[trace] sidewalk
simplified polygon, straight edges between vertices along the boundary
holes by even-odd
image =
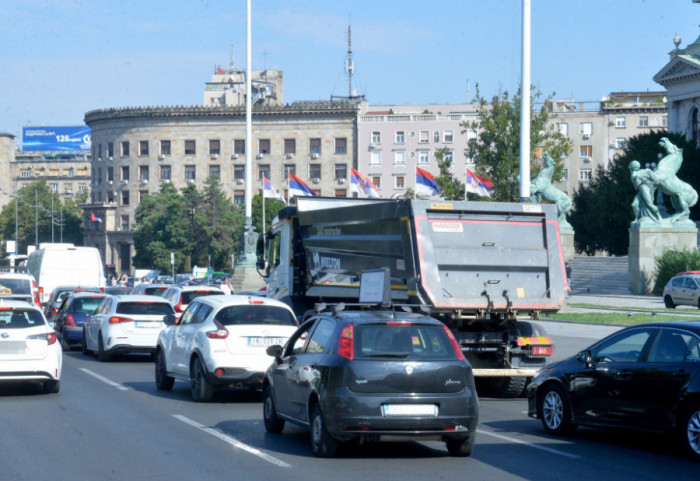
[[[570,304],[585,304],[601,306],[609,306],[622,308],[639,309],[665,309],[662,297],[658,296],[620,295],[587,295],[575,294],[568,297],[567,298],[561,312],[569,312],[582,310],[577,307],[570,307]]]

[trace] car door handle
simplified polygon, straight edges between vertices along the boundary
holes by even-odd
[[[632,371],[627,370],[623,370],[621,371],[617,371],[616,374],[619,377],[624,378],[628,378],[632,376]]]

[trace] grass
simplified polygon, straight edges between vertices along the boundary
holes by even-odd
[[[613,306],[607,306],[598,304],[576,303],[567,303],[567,306],[581,308],[602,309],[619,310],[623,310],[632,312],[636,311],[649,312],[648,308],[627,307]],[[663,308],[658,309],[654,309],[654,312],[665,312],[672,313],[676,312],[696,314],[700,315],[700,310],[697,308],[677,308],[673,309]]]
[[[700,319],[700,313],[696,308],[695,313],[698,314],[697,318],[692,316],[667,314],[659,315],[654,315],[643,313],[630,314],[623,312],[606,312],[574,313],[567,312],[551,314],[547,317],[543,317],[542,320],[563,321],[593,324],[626,325],[634,325],[652,322],[667,321],[683,321],[696,320]],[[634,311],[630,308],[630,312]]]

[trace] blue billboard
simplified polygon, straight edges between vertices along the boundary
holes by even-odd
[[[65,127],[23,127],[23,151],[89,151],[91,148],[91,131],[89,127],[85,126],[69,126]]]

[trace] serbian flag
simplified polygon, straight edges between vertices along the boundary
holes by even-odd
[[[420,195],[427,195],[431,196],[440,194],[439,188],[433,176],[427,171],[417,167],[416,188],[416,193]]]
[[[90,218],[92,222],[102,222],[102,219],[96,216],[95,216],[94,212],[91,212],[91,216]]]
[[[472,172],[467,168],[466,171],[466,180],[465,191],[473,193],[482,196],[490,197],[490,191],[493,186],[493,182],[487,178],[476,174]]]
[[[292,173],[289,173],[289,197],[296,196],[300,197],[305,196],[316,196],[317,194],[303,181]]]
[[[370,179],[353,168],[351,168],[351,184],[350,182],[351,191],[360,194],[364,194],[372,198],[376,198],[380,197],[377,187],[374,184]]]
[[[263,175],[263,198],[273,198],[285,202],[285,200],[282,195],[275,190],[268,179]]]

